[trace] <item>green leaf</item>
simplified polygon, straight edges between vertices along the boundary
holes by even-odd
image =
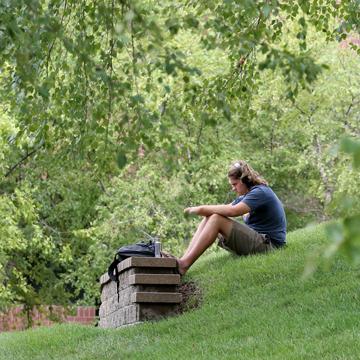
[[[267,18],[270,14],[272,9],[271,8],[269,4],[265,4],[262,10],[265,18]]]
[[[298,23],[303,27],[307,26],[306,25],[305,19],[306,18],[302,17],[298,20]]]
[[[345,246],[345,250],[355,264],[360,264],[360,215],[355,215],[350,217],[349,217],[344,220],[344,232],[346,237]]]
[[[123,151],[119,151],[121,152],[118,152],[117,157],[117,162],[118,166],[120,169],[124,168],[127,162],[127,158],[125,153]]]
[[[354,166],[358,168],[360,168],[360,140],[347,137],[345,137],[341,142],[341,149],[347,153],[351,154],[353,157]]]
[[[332,223],[334,224],[329,224],[326,228],[326,230],[330,239],[336,244],[343,242],[344,238],[343,229],[341,224],[337,223]]]
[[[47,99],[49,96],[49,90],[46,85],[43,85],[39,87],[39,93],[43,98]]]
[[[166,20],[165,24],[171,33],[172,34],[174,35],[177,34],[180,28],[179,21],[177,18],[173,18]]]
[[[175,65],[172,63],[166,63],[165,67],[166,73],[170,75],[171,74],[175,71]]]
[[[188,27],[193,28],[197,28],[199,24],[199,22],[196,17],[191,14],[190,14],[185,17],[184,21],[187,25]]]

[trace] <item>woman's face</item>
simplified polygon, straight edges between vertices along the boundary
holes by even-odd
[[[245,195],[249,190],[247,186],[239,179],[229,177],[229,184],[230,184],[232,189],[238,196],[243,195]]]

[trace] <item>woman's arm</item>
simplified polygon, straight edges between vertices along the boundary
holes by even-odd
[[[185,208],[184,212],[188,214],[193,214],[207,217],[211,215],[216,214],[228,217],[235,217],[243,215],[247,213],[251,210],[243,201],[235,205],[227,204],[229,205],[204,205],[193,207]]]

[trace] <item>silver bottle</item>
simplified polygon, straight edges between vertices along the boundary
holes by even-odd
[[[161,257],[161,242],[159,241],[155,241],[155,257],[159,257],[157,258]]]

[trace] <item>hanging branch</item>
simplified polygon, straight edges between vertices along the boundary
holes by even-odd
[[[29,152],[24,156],[14,165],[12,166],[4,176],[5,178],[9,176],[13,171],[30,157],[38,151],[43,145],[42,143],[41,146],[38,147]]]
[[[46,66],[46,75],[48,78],[49,74],[49,65],[51,57],[51,54],[54,47],[55,43],[57,39],[56,37],[52,42],[49,48],[48,53],[46,59],[45,68]],[[61,15],[60,25],[63,26],[64,18],[65,18],[65,14],[67,7],[67,0],[65,0],[64,3],[64,8],[62,16]]]
[[[86,131],[86,125],[88,117],[88,113],[89,91],[89,83],[87,70],[86,66],[86,62],[84,59],[82,62],[82,69],[85,82],[84,85],[84,101],[83,99],[84,111],[83,118],[80,131],[80,137],[81,135],[80,143],[80,147],[81,151],[83,151],[82,147],[82,139]],[[85,14],[85,2],[83,2],[83,10],[82,14],[83,18],[83,23],[86,23]],[[86,30],[83,29],[83,40],[85,40],[86,36]]]
[[[136,94],[139,95],[139,91],[138,87],[136,71],[136,65],[135,48],[135,44],[133,28],[133,22],[132,19],[130,23],[131,33],[131,38],[132,54],[132,58],[133,76],[133,80],[136,90]]]
[[[114,0],[112,0],[111,5],[111,16],[110,31],[108,26],[107,31],[108,37],[110,32],[109,46],[109,62],[108,66],[109,70],[109,76],[108,99],[108,113],[106,126],[105,139],[105,148],[104,152],[106,153],[108,144],[109,132],[109,128],[111,121],[112,117],[113,95],[113,67],[114,45],[114,19],[115,5]]]
[[[326,175],[326,170],[321,161],[321,156],[322,158],[323,152],[322,145],[316,132],[315,132],[313,136],[314,144],[314,149],[316,156],[317,164],[321,179],[324,185],[325,189],[325,205],[330,203],[332,197],[333,189],[331,185],[330,180],[327,174]],[[313,123],[312,119],[317,109],[317,106],[309,113],[305,111],[297,105],[295,103],[295,108],[297,109],[306,117],[311,128],[313,127]]]
[[[247,61],[250,56],[250,55],[254,53],[255,47],[253,47],[253,48],[240,58],[232,72],[228,78],[225,82],[222,87],[222,89],[225,89],[229,84],[232,79],[234,83],[238,77],[243,78],[244,76],[244,72]],[[249,31],[251,32],[255,32],[259,27],[262,18],[262,14],[260,11],[260,14],[256,20],[254,22],[254,27],[250,27]],[[234,76],[237,72],[238,74],[239,75],[235,76]]]
[[[133,82],[135,86],[136,92],[136,94],[139,98],[139,89],[137,80],[136,67],[135,45],[135,40],[133,24],[133,19],[131,19],[130,22],[131,39],[132,55],[133,78]],[[139,120],[141,119],[141,115],[139,110],[139,106],[135,106],[135,110],[137,114]]]

